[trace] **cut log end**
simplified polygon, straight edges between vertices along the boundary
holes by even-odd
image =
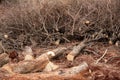
[[[55,55],[56,54],[52,51],[48,51],[50,52],[47,52],[47,55],[50,57],[54,57]]]
[[[24,60],[34,60],[34,57],[31,55],[26,55]]]
[[[68,54],[67,57],[68,62],[69,61],[73,61],[75,57],[74,55]]]
[[[47,72],[55,70],[59,68],[59,66],[54,64],[55,63],[49,62],[46,66],[44,70],[45,71]]]
[[[78,45],[73,47],[73,49],[67,56],[67,60],[69,61],[73,61],[76,56],[81,52],[79,51],[82,51],[86,46],[85,42],[82,42]]]

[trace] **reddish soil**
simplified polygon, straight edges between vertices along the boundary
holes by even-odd
[[[76,66],[83,62],[87,62],[88,66],[89,64],[89,69],[73,76],[67,76],[67,77],[63,75],[54,75],[54,71],[52,72],[47,73],[43,72],[32,73],[24,74],[5,74],[8,73],[4,70],[1,70],[0,75],[1,80],[120,80],[120,52],[119,54],[120,50],[117,46],[107,44],[99,43],[93,43],[95,44],[90,44],[93,46],[89,46],[85,48],[91,50],[91,52],[85,51],[80,52],[80,54],[76,57],[74,61],[72,62],[67,61],[66,56],[69,51],[71,51],[70,49],[63,54],[65,55],[60,56],[57,58],[52,60],[55,64],[60,65],[62,70],[72,68],[70,67]],[[40,48],[42,49],[37,48],[33,50],[37,55],[46,51],[46,48]],[[104,53],[107,48],[108,50],[105,56],[96,64],[95,63]],[[72,44],[77,44],[75,43],[68,43],[70,44],[59,45],[62,46],[70,46]],[[49,47],[51,48],[47,48],[47,50],[50,50],[54,48],[55,47]],[[57,47],[59,47],[58,45]]]

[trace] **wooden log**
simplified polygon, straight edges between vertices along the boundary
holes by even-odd
[[[49,51],[45,53],[44,53],[40,56],[37,58],[35,59],[41,59],[42,57],[42,59],[46,58],[50,59],[55,58],[59,56],[65,52],[67,48],[63,47],[61,47],[56,49],[55,49],[51,51]]]
[[[78,65],[79,65],[68,69],[60,69],[52,72],[54,72],[42,73],[39,75],[45,78],[46,77],[47,78],[47,77],[51,77],[51,78],[55,76],[55,77],[57,77],[56,79],[58,78],[58,75],[59,77],[64,78],[63,80],[65,79],[68,79],[68,80],[74,80],[74,79],[72,79],[73,75],[74,77],[77,77],[78,74],[79,77],[81,77],[81,79],[80,78],[78,79],[77,80],[87,80],[83,78],[83,76],[82,76],[84,73],[86,73],[88,70],[89,68],[88,64],[86,62],[84,62]],[[82,78],[83,78],[83,79]],[[76,80],[76,79],[75,79]]]
[[[88,66],[89,67],[87,63],[85,62],[82,63],[77,66],[71,68],[67,70],[64,74],[66,74],[66,76],[69,75],[73,75],[77,74],[86,70],[88,70]]]
[[[87,63],[85,62],[84,62],[79,65],[78,66],[66,69],[62,69],[50,72],[42,72],[38,73],[24,74],[13,74],[15,75],[11,74],[9,75],[11,76],[6,79],[14,80],[18,80],[19,78],[19,80],[23,79],[28,80],[35,80],[33,79],[37,80],[41,79],[42,80],[87,80],[83,75],[87,73],[88,71],[88,67],[89,67]]]
[[[46,66],[44,70],[46,72],[54,71],[55,70],[59,68],[59,66],[54,64],[55,63],[49,62]]]
[[[21,73],[21,74],[34,72],[43,71],[43,70],[45,67],[49,62],[49,60],[45,58],[44,59],[32,60],[25,60],[18,63],[15,63],[7,64],[1,68],[8,70],[10,73]]]
[[[74,46],[72,51],[67,55],[67,60],[69,61],[73,61],[74,59],[79,53],[83,48],[85,48],[86,45],[85,42],[81,42],[78,46]]]
[[[9,62],[9,55],[6,53],[2,53],[0,56],[0,67],[1,67]]]
[[[46,59],[50,60],[51,59],[59,56],[63,53],[65,52],[66,48],[65,47],[61,47],[56,49],[55,49],[51,51],[49,51],[45,53],[44,53],[40,56],[37,58],[35,59],[37,60],[42,59]],[[53,63],[49,61],[49,62],[46,66],[44,70],[45,71],[52,71],[58,68],[59,68],[59,66],[54,64],[55,63]]]
[[[55,71],[51,72],[47,72],[46,75],[43,73],[43,76],[44,74],[46,78],[48,76],[52,76],[54,73],[54,75],[58,75],[66,77],[69,76],[69,77],[77,74],[82,73],[88,70],[89,69],[89,65],[85,62],[82,63],[77,66],[72,67],[67,69],[59,69]],[[42,73],[40,74],[42,75]],[[48,75],[47,76],[47,74],[48,74]]]
[[[54,64],[55,63],[50,62],[49,59],[50,59],[61,54],[62,53],[67,49],[65,48],[60,48],[50,51],[48,51],[48,52],[35,59],[29,59],[31,60],[27,59],[26,58],[26,57],[31,58],[29,57],[33,56],[25,53],[26,55],[24,61],[22,61],[18,63],[14,63],[8,64],[2,67],[3,68],[7,70],[11,73],[13,74],[16,73],[26,73],[40,71],[44,70],[45,71],[52,71],[58,68],[59,68],[59,66]]]

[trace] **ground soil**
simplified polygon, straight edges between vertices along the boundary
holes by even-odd
[[[30,73],[26,74],[17,74],[9,75],[11,74],[6,75],[6,71],[5,70],[1,70],[0,75],[1,80],[120,80],[120,52],[119,54],[120,50],[119,47],[113,46],[115,45],[111,45],[104,43],[106,44],[100,43],[92,43],[91,46],[86,47],[86,49],[92,50],[90,52],[86,51],[83,50],[75,59],[73,62],[71,62],[67,61],[66,56],[70,50],[70,49],[64,53],[64,55],[58,57],[58,58],[51,60],[54,63],[58,65],[60,65],[60,67],[62,70],[71,68],[72,67],[76,66],[82,63],[82,62],[86,62],[89,66],[89,69],[73,76],[69,76],[65,77],[64,75],[52,75],[54,71],[52,72],[47,73],[43,72]],[[52,46],[48,48],[34,48],[33,50],[37,55],[38,56],[43,53],[43,52],[47,50],[51,50],[55,48],[55,47],[55,46]],[[57,46],[56,47],[57,47],[66,46],[64,47],[72,46],[78,43],[78,42],[74,43],[70,43],[64,44]],[[96,64],[95,63],[104,53],[106,49],[108,50],[105,56]]]

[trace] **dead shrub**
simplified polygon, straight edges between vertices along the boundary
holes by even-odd
[[[9,39],[7,40],[3,40],[3,44],[6,45],[12,45],[14,44],[13,48],[17,48],[21,49],[23,46],[28,45],[49,45],[54,42],[54,41],[59,40],[62,42],[68,42],[72,40],[73,37],[76,40],[81,40],[85,37],[90,37],[90,38],[97,33],[101,32],[97,37],[101,38],[103,34],[107,35],[110,39],[114,37],[116,39],[120,38],[119,28],[120,22],[120,15],[119,17],[120,11],[120,4],[119,6],[120,1],[118,0],[72,0],[68,1],[60,0],[23,0],[19,1],[19,5],[14,4],[10,7],[9,14],[7,14],[4,20],[0,20],[0,22],[4,30],[0,31],[3,32],[9,35]],[[8,42],[5,41],[9,41],[9,44],[8,43]]]

